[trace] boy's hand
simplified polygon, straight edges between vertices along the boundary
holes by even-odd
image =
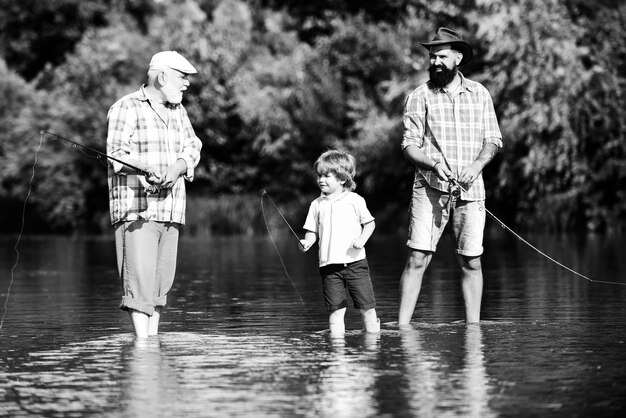
[[[314,242],[308,241],[305,239],[301,239],[300,242],[299,248],[302,253],[306,252],[310,249]]]
[[[365,242],[364,240],[360,238],[356,238],[352,243],[352,247],[355,249],[359,250],[363,248],[365,244]]]

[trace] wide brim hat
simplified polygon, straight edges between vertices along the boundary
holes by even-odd
[[[469,43],[465,41],[461,35],[450,29],[442,27],[437,30],[435,37],[429,42],[421,42],[419,43],[429,50],[433,46],[446,44],[450,44],[452,49],[458,50],[464,55],[459,65],[460,67],[471,60],[473,55],[473,50]]]

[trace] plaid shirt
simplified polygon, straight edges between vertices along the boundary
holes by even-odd
[[[459,73],[461,77],[461,87],[453,96],[440,89],[430,89],[427,83],[420,86],[411,93],[407,100],[403,119],[404,131],[401,147],[403,151],[407,146],[414,145],[420,148],[430,158],[445,165],[447,161],[455,179],[459,176],[462,170],[476,160],[484,144],[490,143],[502,148],[502,139],[490,94],[480,83],[469,80]],[[448,192],[448,182],[442,181],[431,170],[415,169],[415,185],[427,183],[430,187]],[[464,200],[485,200],[484,182],[481,173],[472,184],[467,193],[463,192],[460,197]]]
[[[142,219],[163,222],[172,222],[184,224],[186,201],[185,180],[192,181],[194,169],[199,162],[202,143],[196,136],[185,109],[181,104],[163,108],[166,121],[155,111],[146,96],[143,87],[138,91],[127,95],[116,102],[110,109],[107,116],[108,126],[107,153],[111,156],[123,161],[132,159],[141,163],[151,165],[163,171],[179,159],[183,159],[187,165],[187,170],[171,189],[164,189],[156,193],[148,194],[146,190],[143,175],[119,173],[123,165],[114,161],[108,171],[109,196],[111,223]]]

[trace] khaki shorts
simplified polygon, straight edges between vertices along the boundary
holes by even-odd
[[[156,308],[166,306],[167,295],[171,288],[174,280],[176,266],[179,231],[179,224],[137,220],[138,221],[120,222],[114,225],[118,268],[122,284],[122,301],[119,307],[123,310],[135,310],[151,316]]]
[[[430,252],[435,252],[437,245],[451,216],[452,226],[456,244],[456,254],[471,257],[483,255],[483,239],[486,216],[484,200],[476,201],[465,201],[453,198],[447,193],[419,184],[414,186],[409,212],[409,234],[407,246],[412,249]]]

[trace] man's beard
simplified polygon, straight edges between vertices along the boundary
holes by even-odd
[[[436,66],[432,64],[429,68],[430,82],[431,86],[435,88],[444,88],[451,83],[454,79],[458,71],[456,64],[450,69],[449,69],[443,65]],[[436,70],[441,67],[441,72]]]

